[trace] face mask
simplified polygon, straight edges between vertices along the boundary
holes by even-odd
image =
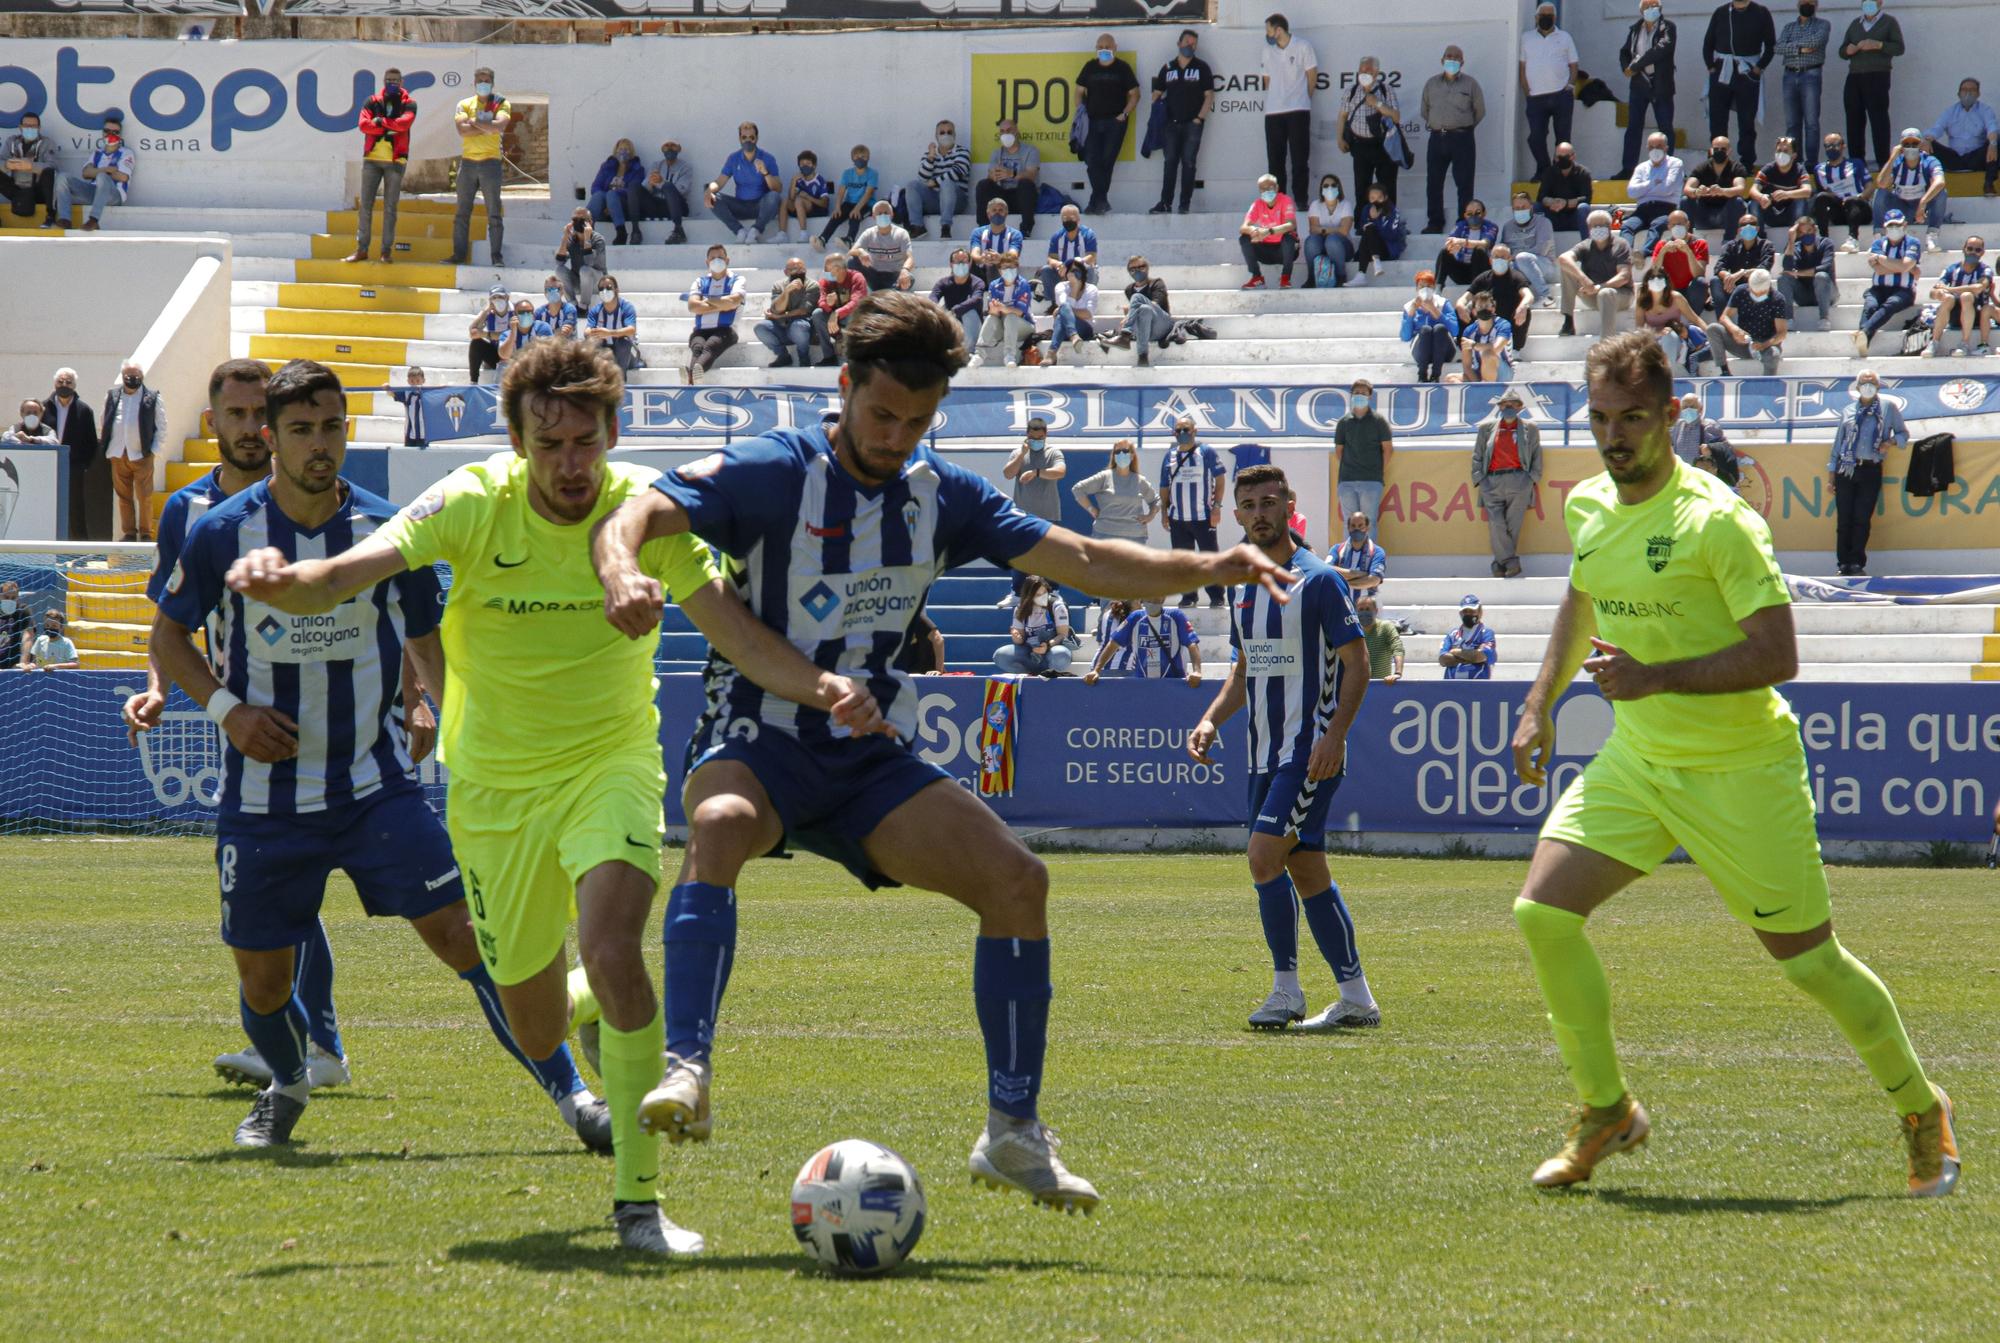
[[[1967,94],[1961,93],[1958,100],[1960,105],[1964,108],[1969,110],[1978,102],[1978,94]]]
[[[1879,13],[1880,7],[1878,0],[1863,0],[1861,11],[1864,17],[1873,17]]]
[[[1655,277],[1648,280],[1648,288],[1654,293],[1662,293],[1667,289],[1668,285],[1666,279],[1659,277]]]
[[[1658,6],[1648,6],[1642,10],[1642,17],[1646,23],[1653,23],[1658,21],[1661,12]]]
[[[1504,275],[1511,270],[1511,260],[1507,258],[1494,258],[1491,263],[1491,267],[1494,273]]]
[[[1700,413],[1699,407],[1685,407],[1680,413],[1680,419],[1686,423],[1693,423],[1698,420]]]
[[[1160,602],[1148,602],[1143,604],[1144,611],[1151,618],[1157,619],[1163,614],[1164,604]]]
[[[711,274],[719,275],[724,273],[728,267],[728,261],[724,258],[712,258],[706,263]]]
[[[1064,219],[1063,224],[1065,231],[1073,233],[1079,230],[1080,226],[1080,219]]]
[[[1107,65],[1111,64],[1115,57],[1113,51],[1105,49],[1099,49],[1096,54],[1096,59],[1100,65]]]
[[[25,428],[30,430],[34,430],[38,428],[40,423],[40,417],[38,413],[30,413],[22,416],[22,422]]]
[[[868,157],[864,155],[862,156],[854,156],[851,161],[854,167],[858,169],[865,169],[869,161]]]
[[[1135,283],[1143,283],[1148,275],[1147,269],[1143,267],[1139,267],[1128,270],[1128,274]]]
[[[1676,224],[1671,226],[1670,231],[1671,237],[1676,240],[1681,240],[1685,238],[1687,233],[1687,225]]]
[[[1729,156],[1729,151],[1726,149],[1712,149],[1711,154],[1711,158],[1713,162],[1720,163],[1726,162]]]
[[[504,298],[497,297],[489,298],[489,307],[496,312],[504,311],[508,305]]]
[[[954,278],[962,279],[967,277],[969,273],[969,263],[961,262],[953,262],[951,268]]]
[[[1901,154],[1907,163],[1916,163],[1922,155],[1921,146],[1904,147]]]
[[[1817,8],[1816,4],[1803,4],[1799,6],[1799,12],[1802,18],[1809,20],[1813,18],[1816,13]]]
[[[39,139],[40,132],[38,128],[28,127],[23,127],[21,131],[22,137],[26,143],[33,143]]]
[[[1481,212],[1470,212],[1465,217],[1467,223],[1476,227],[1483,222],[1485,215]]]
[[[875,227],[879,230],[886,231],[892,227],[892,213],[884,212],[874,215]]]
[[[798,272],[786,272],[786,279],[788,283],[794,282],[801,283],[805,282],[805,273],[802,271]]]
[[[123,385],[128,390],[136,390],[141,386],[142,378],[137,376],[127,375],[123,379]]]
[[[797,167],[798,174],[802,177],[810,178],[815,175],[815,171],[816,165],[804,163],[799,163]]]
[[[1830,163],[1838,162],[1842,156],[1843,150],[1840,145],[1827,145],[1824,151],[1825,160]]]
[[[1417,292],[1418,299],[1422,302],[1427,303],[1434,301],[1436,294],[1436,289],[1429,287],[1422,287]]]
[[[1594,242],[1602,243],[1608,241],[1611,230],[1607,227],[1599,226],[1591,228],[1591,237]]]
[[[1775,155],[1775,161],[1780,168],[1788,168],[1793,161],[1793,155],[1781,152]]]
[[[1474,319],[1476,323],[1491,323],[1495,318],[1495,311],[1490,310],[1479,310],[1475,312]]]
[[[1357,77],[1357,82],[1360,88],[1364,90],[1371,89],[1375,80],[1375,74],[1368,72],[1361,72]]]
[[[1002,146],[1008,148],[1012,148],[1017,142],[1016,134],[1009,132],[1001,134],[999,138]]]
[[[1265,39],[1268,45],[1274,47],[1278,46],[1278,37],[1267,33]]]
[[[830,268],[823,268],[822,273],[822,278],[827,281],[831,282],[835,278]]]
[[[619,147],[614,150],[614,157],[621,162],[628,161],[632,156],[632,149],[625,147]]]
[[[1537,17],[1536,26],[1539,31],[1545,33],[1552,31],[1555,23],[1553,16],[1543,15]]]
[[[104,134],[105,147],[113,149],[117,148],[122,140],[122,135],[116,130],[107,130]]]
[[[1650,162],[1656,165],[1663,163],[1666,156],[1665,150],[1660,148],[1655,148],[1648,151],[1648,157]]]
[[[1365,412],[1370,408],[1372,398],[1368,393],[1351,394],[1351,406],[1357,412]]]
[[[1739,239],[1745,241],[1752,241],[1756,238],[1758,231],[1757,225],[1752,224],[1746,224],[1739,227]]]
[[[556,287],[545,290],[545,298],[550,305],[557,306],[562,302],[562,291]]]
[[[671,164],[675,162],[678,157],[678,150],[662,150],[664,162]]]
[[[1365,627],[1371,627],[1375,623],[1377,618],[1375,613],[1371,611],[1362,611],[1358,613],[1361,624]]]
[[[475,92],[482,97],[491,96],[494,86],[491,82],[480,82],[475,85]]]
[[[521,324],[526,325],[532,322],[532,309],[517,309],[515,313],[515,317]]]
[[[1447,75],[1456,76],[1460,71],[1462,67],[1462,62],[1455,60],[1446,60],[1442,62],[1442,68]]]
[[[1752,297],[1760,301],[1769,297],[1771,290],[1769,286],[1759,287],[1753,286],[1749,288]]]
[[[1337,202],[1339,195],[1339,191],[1331,186],[1321,188],[1322,199],[1329,203]]]
[[[74,398],[74,390],[73,386],[63,385],[58,385],[56,389],[56,395],[61,399],[67,401]]]
[[[1468,611],[1466,612],[1461,612],[1461,621],[1463,627],[1469,629],[1475,626],[1478,621],[1478,617],[1476,613]]]
[[[598,293],[600,303],[607,307],[615,306],[617,300],[617,291],[613,289],[601,289]]]
[[[1799,235],[1799,242],[1801,246],[1810,247],[1814,245],[1817,241],[1817,236],[1816,232],[1804,232]]]
[[[1872,401],[1877,396],[1877,388],[1874,383],[1858,384],[1855,389],[1854,394],[1857,399],[1862,402]]]
[[[1193,44],[1181,44],[1179,48],[1180,55],[1191,59],[1194,55],[1197,47]]]
[[[1131,455],[1127,453],[1118,453],[1113,456],[1112,461],[1114,468],[1122,468],[1129,471],[1135,469],[1135,463]]]
[[[1517,419],[1519,412],[1518,408],[1510,405],[1502,405],[1500,409],[1500,415],[1503,420],[1511,422]]]
[[[1520,225],[1526,225],[1531,222],[1533,213],[1531,209],[1517,209],[1513,211],[1514,221]]]
[[[937,133],[936,142],[941,148],[950,146],[954,143],[955,137],[952,133],[944,132]]]
[[[1177,428],[1174,435],[1180,444],[1190,444],[1194,439],[1194,431],[1190,428]]]
[[[1015,281],[1018,275],[1017,269],[1011,267],[1007,267],[1002,269],[1000,273],[1002,279],[1010,284]]]
[[[1259,193],[1259,197],[1261,201],[1267,204],[1271,204],[1275,202],[1277,194],[1276,190],[1264,190]]]
[[[12,599],[0,599],[0,614],[12,615],[17,610],[18,604],[16,600]]]
[[[1366,529],[1351,529],[1349,533],[1350,542],[1357,547],[1367,542],[1368,533]]]
[[[1892,241],[1900,241],[1905,237],[1906,231],[1905,227],[1901,225],[1893,225],[1886,228],[1887,237]]]

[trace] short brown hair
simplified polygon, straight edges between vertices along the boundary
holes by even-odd
[[[1672,366],[1664,350],[1650,331],[1632,330],[1595,342],[1586,356],[1586,383],[1604,379],[1630,387],[1638,387],[1651,395],[1655,404],[1664,404],[1674,397]]]
[[[213,403],[226,382],[268,383],[272,376],[272,370],[262,361],[243,358],[228,360],[218,365],[212,370],[208,385],[208,400]]]
[[[1239,493],[1245,486],[1256,486],[1274,482],[1281,486],[1288,496],[1293,493],[1283,470],[1274,464],[1265,463],[1248,466],[1238,473],[1232,485],[1233,492]]]
[[[597,411],[615,423],[623,400],[624,376],[612,354],[605,346],[569,340],[535,341],[511,360],[501,382],[501,397],[509,432],[526,442],[525,403],[531,398],[548,397]]]
[[[908,389],[925,390],[945,384],[968,363],[962,326],[947,308],[909,291],[887,290],[865,296],[843,326],[841,343],[844,362],[854,385],[862,385],[880,370]]]

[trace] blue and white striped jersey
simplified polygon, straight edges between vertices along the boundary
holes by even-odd
[[[169,577],[178,561],[188,533],[208,510],[229,498],[221,489],[219,465],[201,478],[174,492],[163,507],[157,530],[156,566],[146,585],[147,599],[156,605],[160,603]],[[207,640],[211,667],[220,668],[216,621],[211,617],[207,627]]]
[[[293,616],[227,590],[223,577],[237,557],[270,545],[294,560],[325,557],[346,551],[396,514],[394,504],[342,481],[348,497],[331,519],[313,532],[299,529],[271,499],[268,480],[211,507],[188,532],[177,563],[166,581],[160,606],[167,616],[192,630],[213,615],[211,656],[223,686],[247,704],[272,707],[299,725],[298,756],[271,765],[253,761],[226,745],[221,809],[224,813],[283,814],[318,812],[352,802],[386,786],[414,782],[417,773],[405,747],[401,679],[403,642],[430,633],[439,623],[443,596],[436,574],[428,567],[398,575],[318,616]]]
[[[1052,524],[1023,512],[983,478],[919,446],[899,476],[877,489],[864,488],[838,464],[825,425],[772,431],[661,475],[653,485],[687,511],[693,532],[725,556],[725,574],[754,614],[823,669],[864,679],[901,739],[915,735],[918,703],[908,675],[891,665],[934,580],[945,571],[980,558],[1003,567],[1039,542]],[[748,735],[763,727],[792,735],[809,745],[845,735],[823,712],[768,695],[713,649],[705,672],[708,706],[696,731],[697,741],[714,730]]]
[[[1168,450],[1163,460],[1159,484],[1161,493],[1168,496],[1167,515],[1168,520],[1206,524],[1209,518],[1214,479],[1227,475],[1218,452],[1204,444],[1198,444],[1185,453],[1177,446]]]
[[[1891,240],[1885,236],[1876,238],[1870,245],[1870,252],[1892,261],[1919,259],[1924,255],[1924,244],[1916,237],[1906,235],[1902,240]],[[1881,287],[1914,289],[1921,271],[1913,272],[1882,273],[1871,275],[1871,284]]]
[[[1249,724],[1249,768],[1252,773],[1267,773],[1306,760],[1336,707],[1345,672],[1336,652],[1340,646],[1363,636],[1347,583],[1335,570],[1303,547],[1295,547],[1288,566],[1299,578],[1290,588],[1291,601],[1279,603],[1260,585],[1247,585],[1234,591],[1231,610],[1231,645],[1244,663]]]
[[[1178,678],[1186,677],[1186,648],[1199,645],[1199,638],[1185,613],[1177,609],[1163,609],[1156,619],[1142,607],[1131,614],[1111,637],[1123,652],[1123,669],[1143,679]]]

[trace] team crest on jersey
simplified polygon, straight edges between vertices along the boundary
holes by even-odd
[[[404,515],[408,520],[414,522],[426,519],[438,513],[445,504],[444,487],[440,484],[431,487],[405,508]]]
[[[1651,570],[1656,573],[1662,572],[1670,561],[1675,540],[1674,536],[1655,536],[1648,538],[1646,548],[1646,559]]]
[[[674,474],[683,480],[692,481],[704,479],[714,476],[721,468],[725,461],[724,453],[716,452],[675,468]]]
[[[913,498],[902,504],[901,513],[906,529],[914,533],[919,519],[922,513],[922,503]]]

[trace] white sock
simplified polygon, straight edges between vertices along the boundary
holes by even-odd
[[[302,1104],[308,1103],[310,1095],[310,1083],[306,1079],[291,1085],[283,1085],[273,1082],[271,1089],[290,1098]]]
[[[989,1137],[999,1139],[1010,1133],[1026,1131],[1035,1127],[1039,1120],[1031,1118],[1025,1119],[990,1108],[987,1126]]]
[[[1377,1005],[1368,984],[1364,973],[1352,979],[1340,982],[1339,988],[1341,1000],[1365,1008],[1373,1008]]]
[[[1297,970],[1289,971],[1274,971],[1273,992],[1281,991],[1296,995],[1302,992]]]
[[[578,1111],[583,1107],[594,1103],[597,1099],[586,1085],[570,1095],[556,1102],[563,1121],[572,1128],[576,1127],[578,1120]]]

